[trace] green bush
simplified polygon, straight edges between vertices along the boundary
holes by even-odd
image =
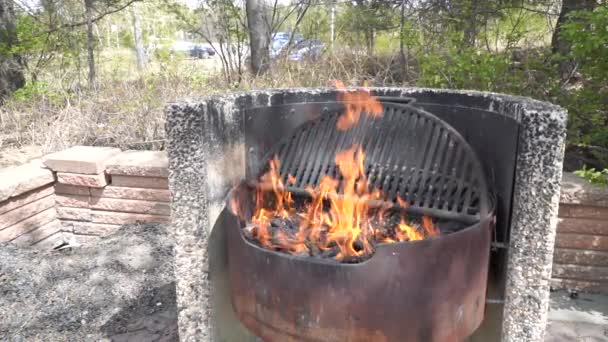
[[[498,91],[512,93],[518,93],[521,75],[511,70],[511,62],[509,57],[506,53],[496,54],[471,49],[462,51],[451,50],[448,54],[434,53],[419,57],[420,72],[419,82],[422,86],[446,88],[469,89],[488,91]]]
[[[64,101],[65,97],[61,94],[55,90],[51,88],[47,82],[39,81],[35,82],[28,82],[25,86],[17,90],[12,94],[11,101],[26,103],[31,101],[44,100],[48,103],[56,106],[61,105]]]
[[[597,171],[593,168],[587,169],[585,166],[583,169],[575,171],[574,173],[579,176],[585,179],[591,183],[605,186],[608,185],[608,169],[604,169],[601,171]]]
[[[573,13],[573,19],[564,27],[563,36],[572,46],[570,56],[558,56],[558,58],[576,61],[582,79],[570,85],[566,91],[562,93],[557,102],[567,108],[570,114],[569,139],[572,144],[596,146],[602,148],[594,150],[595,157],[604,165],[608,165],[608,155],[604,152],[608,147],[608,7],[600,6],[594,11],[582,11]]]

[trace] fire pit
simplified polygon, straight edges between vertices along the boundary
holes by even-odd
[[[484,171],[474,151],[457,131],[445,122],[423,110],[390,98],[380,100],[364,90],[338,92],[340,102],[318,103],[318,115],[298,106],[271,108],[277,112],[292,110],[292,115],[313,118],[299,126],[268,151],[268,165],[257,179],[240,185],[229,196],[229,217],[221,228],[226,230],[232,303],[239,319],[256,335],[268,341],[456,341],[465,339],[477,329],[483,319],[491,239],[490,228],[492,219]]]
[[[384,340],[389,341],[428,340],[511,341],[542,341],[544,336],[565,130],[565,112],[556,106],[527,99],[493,94],[419,89],[372,88],[372,92],[381,102],[383,118],[365,114],[347,116],[345,130],[335,129],[347,102],[362,102],[343,98],[341,90],[277,90],[219,96],[168,106],[167,132],[169,137],[170,175],[180,331],[183,340],[272,341]],[[344,172],[335,158],[343,152],[363,167],[356,168],[353,192],[361,198],[364,178],[370,191],[363,203],[373,212],[389,207],[398,217],[381,224],[369,218],[359,234],[338,234],[332,223],[340,222],[331,211],[332,200],[348,201]],[[321,240],[296,238],[302,221],[293,217],[311,212],[306,208],[316,197],[324,175],[337,181],[336,193],[321,197],[323,210],[331,218],[317,226]],[[276,228],[283,224],[275,214],[256,217],[270,220],[270,239],[259,239],[260,222],[252,219],[260,207],[255,195],[260,189],[270,196],[263,208],[277,210],[275,192],[291,194],[295,208],[286,208],[289,229],[276,236]],[[464,192],[446,190],[446,180],[442,165],[462,181]],[[441,163],[449,155],[474,156],[478,163]],[[345,253],[322,234],[341,238],[354,248]],[[409,232],[396,236],[401,219],[423,239],[412,238]],[[276,186],[260,177],[271,169],[269,161],[275,161]],[[419,122],[433,122],[445,135],[423,130]],[[425,229],[424,216],[441,233],[432,237]],[[454,146],[466,147],[457,154],[442,142],[450,135]],[[227,196],[241,204],[239,211],[226,204]],[[370,242],[370,250],[365,250],[361,234]],[[394,117],[409,117],[408,121],[394,121]],[[316,249],[330,248],[326,255]],[[418,172],[401,166],[416,166]]]

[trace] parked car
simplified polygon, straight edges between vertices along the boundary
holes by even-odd
[[[295,61],[310,60],[316,60],[319,58],[325,47],[325,44],[321,41],[317,39],[308,39],[300,42],[293,47],[292,51],[289,55],[289,60]]]
[[[270,46],[270,58],[274,59],[281,55],[289,42],[292,33],[284,32],[277,32],[273,34]],[[297,44],[304,39],[302,35],[298,33],[293,34],[292,44]]]
[[[189,52],[191,57],[202,59],[200,58],[208,58],[215,55],[215,50],[210,46],[206,44],[197,44],[193,45]]]

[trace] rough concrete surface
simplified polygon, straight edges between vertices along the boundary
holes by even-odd
[[[9,244],[0,244],[0,341],[177,341],[177,320],[173,266],[173,244],[163,225],[149,224],[125,226],[112,236],[100,239],[95,246],[63,249],[59,251],[42,252],[29,249],[20,249]]]
[[[234,148],[244,156],[249,146],[236,149],[245,140],[242,109],[300,102],[320,102],[337,99],[335,89],[280,89],[227,94],[197,99],[187,99],[179,103],[169,104],[166,109],[167,116],[166,129],[169,142],[169,176],[172,198],[172,230],[176,238],[176,272],[178,276],[177,289],[180,318],[180,336],[183,341],[209,341],[215,329],[210,319],[213,308],[208,299],[211,295],[209,267],[210,261],[207,246],[209,233],[231,182],[230,175],[241,175],[246,171],[235,164],[230,173],[217,172],[223,156]],[[513,205],[507,274],[502,341],[543,341],[549,303],[549,291],[559,196],[567,114],[562,108],[527,98],[483,92],[413,88],[372,88],[375,94],[385,96],[413,97],[425,101],[480,109],[516,119],[521,125],[518,141],[519,154],[516,163],[516,178],[513,193]]]

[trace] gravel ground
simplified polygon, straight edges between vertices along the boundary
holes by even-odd
[[[173,270],[173,245],[164,225],[126,225],[117,233],[102,239],[95,246],[72,248],[56,251],[42,252],[29,249],[20,249],[8,244],[0,244],[0,341],[177,341],[177,319]]]

